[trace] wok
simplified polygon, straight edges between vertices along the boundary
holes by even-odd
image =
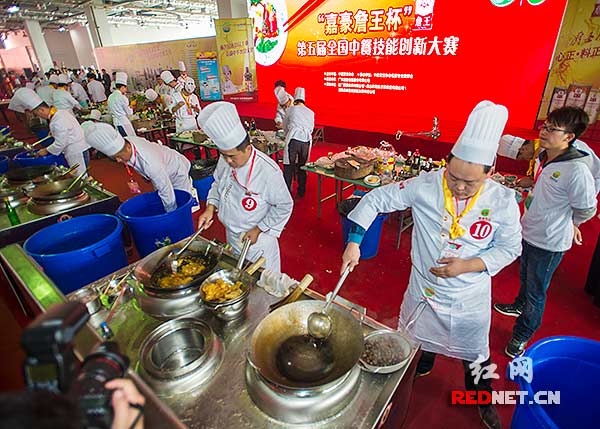
[[[27,193],[31,198],[42,200],[51,200],[67,198],[71,198],[80,194],[83,189],[83,184],[79,183],[67,192],[62,192],[70,186],[74,179],[64,179],[62,180],[58,180],[42,184],[36,186],[32,190],[28,190]]]
[[[35,166],[30,166],[8,170],[5,174],[6,177],[9,182],[16,182],[25,183],[30,181],[38,177],[46,175],[52,173],[55,169],[54,165],[33,165]]]
[[[288,389],[302,389],[322,387],[335,382],[345,376],[357,363],[363,352],[364,344],[363,335],[360,323],[349,311],[344,310],[337,306],[330,306],[328,313],[332,319],[332,332],[327,340],[333,356],[333,368],[323,378],[312,381],[295,381],[284,376],[277,367],[277,355],[283,343],[292,337],[308,335],[307,320],[311,313],[322,311],[325,305],[323,301],[299,301],[284,306],[270,313],[258,326],[252,335],[248,361],[266,381],[278,387]]]

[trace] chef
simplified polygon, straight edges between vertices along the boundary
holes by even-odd
[[[299,87],[295,89],[294,100],[294,105],[288,108],[283,123],[283,128],[285,135],[285,144],[283,161],[284,167],[284,175],[287,186],[291,194],[292,191],[292,180],[295,174],[297,178],[298,182],[297,196],[301,197],[305,194],[306,188],[306,172],[300,168],[305,165],[309,157],[312,140],[312,133],[314,129],[314,112],[305,105],[305,92],[304,88]]]
[[[39,150],[38,154],[43,157],[49,153],[56,155],[63,153],[68,164],[72,166],[78,163],[77,174],[84,174],[86,170],[86,166],[89,161],[89,156],[88,152],[89,146],[85,142],[83,130],[74,115],[66,110],[59,110],[55,107],[50,107],[33,91],[27,88],[21,88],[16,91],[10,103],[9,108],[18,112],[31,111],[38,117],[49,121],[50,132],[54,138],[54,142],[46,148]]]
[[[151,88],[150,88],[145,91],[145,97],[150,103],[154,103],[155,106],[162,110],[166,110],[168,106],[168,100],[170,100],[170,97],[165,95],[165,96],[161,95]]]
[[[155,86],[154,91],[158,93],[159,95],[164,96],[169,94],[171,89],[168,85],[165,84],[160,75],[158,75],[157,78],[157,83]]]
[[[192,184],[189,174],[191,165],[189,160],[176,151],[167,147],[136,136],[128,136],[122,137],[114,128],[107,124],[101,123],[85,122],[83,126],[87,143],[97,150],[125,165],[133,183],[133,176],[129,169],[130,166],[147,179],[151,181],[161,200],[166,212],[171,212],[177,208],[175,189],[183,190],[193,195]]]
[[[185,83],[186,79],[188,79],[188,76],[185,64],[182,60],[178,62],[178,67],[180,72],[180,76],[177,79],[178,82],[182,87]]]
[[[165,85],[167,85],[170,89],[167,95],[172,96],[173,96],[174,92],[180,90],[182,87],[170,71],[166,70],[162,72],[160,76]]]
[[[82,108],[87,108],[88,104],[90,100],[88,95],[83,86],[78,81],[74,81],[70,83],[70,89],[73,96],[79,103]]]
[[[45,83],[45,81],[40,79],[38,85],[35,90],[40,97],[47,105],[52,106],[54,101],[53,98],[53,94],[55,90],[49,83]]]
[[[405,326],[412,320],[410,331],[422,345],[423,355],[417,367],[417,375],[427,375],[433,367],[436,354],[440,353],[463,361],[467,390],[491,391],[491,379],[482,376],[476,384],[471,366],[476,361],[484,368],[490,365],[489,332],[491,317],[491,277],[513,261],[521,253],[521,230],[518,207],[512,191],[490,180],[491,171],[501,134],[508,117],[507,108],[483,100],[473,110],[464,129],[449,156],[447,168],[421,175],[405,182],[391,184],[369,192],[349,215],[354,224],[349,235],[349,241],[343,255],[342,271],[348,266],[352,269],[358,264],[360,255],[359,245],[365,232],[379,213],[411,208],[415,226],[412,238],[412,268],[408,287],[402,302],[399,326]],[[489,428],[500,428],[497,411],[493,405],[479,405],[479,414]]]
[[[175,118],[176,132],[179,133],[190,130],[198,130],[197,117],[201,109],[199,100],[197,96],[194,92],[196,88],[194,80],[189,77],[185,79],[182,89],[174,91],[170,101],[170,105],[169,107]]]
[[[87,88],[92,101],[92,102],[97,103],[101,103],[107,100],[105,87],[102,83],[98,81],[94,73],[87,73],[88,81]]]
[[[209,191],[206,210],[199,216],[199,227],[211,225],[215,212],[226,229],[227,241],[239,254],[243,239],[248,238],[252,244],[247,258],[254,261],[262,255],[266,258],[265,268],[280,273],[280,255],[278,239],[292,213],[293,201],[287,189],[280,169],[270,157],[255,149],[250,143],[249,137],[241,122],[234,104],[226,102],[215,102],[204,108],[198,118],[199,125],[217,146],[221,155],[214,174],[215,180]]]
[[[69,87],[70,81],[69,77],[65,74],[58,75],[58,88],[53,94],[53,98],[54,106],[59,110],[65,110],[73,114],[73,109],[81,110],[81,106],[77,100],[73,97],[69,91]]]
[[[276,129],[282,129],[283,125],[283,121],[285,117],[287,108],[289,108],[293,103],[294,99],[286,90],[286,85],[284,81],[279,80],[275,83],[275,87],[274,91],[278,104],[275,117],[275,125]]]
[[[126,73],[122,72],[116,72],[116,89],[108,98],[107,104],[109,113],[112,115],[114,125],[122,136],[136,136],[136,134],[132,124],[128,118],[133,114],[133,111],[129,104],[129,101],[126,95],[127,93],[127,81],[128,77]]]

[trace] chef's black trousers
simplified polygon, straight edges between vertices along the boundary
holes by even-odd
[[[298,195],[300,196],[304,195],[306,188],[306,181],[307,179],[306,172],[300,168],[305,165],[308,159],[310,146],[309,142],[303,142],[292,138],[288,144],[288,149],[289,164],[284,165],[284,177],[290,193],[292,192],[292,182],[295,173],[298,183]]]
[[[593,301],[596,306],[600,307],[600,236],[599,236],[593,256],[588,274],[585,290],[588,293],[593,296]]]
[[[493,378],[484,378],[485,371],[482,373],[477,383],[475,383],[475,375],[472,368],[468,367],[473,362],[462,360],[463,364],[466,390],[481,391],[487,391],[491,393],[492,389],[491,384]],[[431,371],[434,365],[436,356],[438,354],[431,352],[423,351],[416,370],[417,374],[423,374]],[[488,356],[488,359],[480,364],[480,368],[484,368],[491,364],[491,360]]]

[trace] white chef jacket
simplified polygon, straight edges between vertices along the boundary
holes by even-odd
[[[286,109],[283,107],[278,102],[275,118],[275,122],[278,123],[283,123],[284,119],[286,115]],[[289,100],[293,102],[293,96],[286,92],[286,94]]]
[[[171,92],[171,87],[163,83],[159,85],[156,85],[155,90],[159,95],[165,96],[170,94]]]
[[[590,171],[594,179],[595,187],[596,194],[600,193],[600,159],[592,149],[584,142],[580,140],[576,140],[573,144],[574,147],[590,156],[590,161],[589,159],[588,166],[590,167]]]
[[[247,258],[254,261],[262,255],[266,258],[265,268],[280,273],[280,257],[278,239],[281,234],[291,215],[293,207],[293,201],[285,183],[281,170],[273,160],[264,153],[253,148],[248,162],[240,168],[232,169],[221,156],[214,173],[215,180],[208,194],[207,203],[217,207],[219,219],[226,229],[227,241],[239,253],[241,246],[241,239],[242,235],[257,226],[263,231],[255,244],[251,246]],[[248,177],[251,170],[249,183]]]
[[[54,104],[54,99],[53,95],[56,90],[48,85],[37,87],[36,92],[48,106],[53,106]]]
[[[179,133],[185,131],[199,129],[197,122],[197,111],[192,107],[196,106],[200,111],[200,102],[196,94],[192,94],[187,98],[190,104],[191,112],[189,112],[182,94],[181,91],[175,91],[173,96],[168,98],[169,106],[168,104],[169,111],[180,102],[184,102],[183,106],[173,113],[176,123],[176,132]]]
[[[595,183],[590,168],[591,159],[588,154],[582,157],[563,161],[552,161],[540,170],[540,159],[536,159],[535,174],[537,178],[534,187],[527,198],[532,200],[522,219],[523,233],[523,239],[535,247],[554,252],[564,252],[571,248],[574,234],[573,219],[573,209],[588,209],[597,206]]]
[[[72,82],[71,85],[71,91],[74,98],[80,103],[85,103],[89,102],[89,97],[85,90],[81,84],[77,82]]]
[[[88,83],[87,88],[92,101],[96,103],[102,102],[107,100],[105,89],[104,85],[100,82],[96,80],[92,80]]]
[[[189,160],[184,156],[178,152],[165,146],[152,142],[140,137],[134,136],[127,136],[126,139],[132,146],[133,155],[127,163],[147,179],[151,181],[161,200],[166,212],[171,212],[177,208],[176,198],[174,190],[177,189],[185,191],[192,194],[192,183],[189,174],[191,165]]]
[[[283,122],[283,129],[286,136],[285,143],[283,163],[288,164],[290,163],[289,158],[288,146],[291,139],[295,139],[312,145],[312,133],[314,129],[314,112],[303,104],[297,104],[289,107],[286,112],[286,115]]]
[[[400,183],[392,183],[369,192],[349,215],[349,219],[367,229],[378,214],[411,208],[414,221],[414,230],[412,234],[412,267],[409,285],[402,302],[399,326],[406,326],[421,302],[427,303],[421,315],[411,327],[410,332],[422,345],[423,350],[474,362],[481,354],[486,360],[489,356],[489,331],[491,319],[491,278],[521,254],[521,226],[519,220],[520,212],[512,191],[488,179],[479,197],[470,211],[461,219],[460,224],[466,231],[464,235],[455,239],[450,239],[448,234],[453,220],[444,207],[442,177],[446,169],[424,173],[413,179]],[[479,257],[484,261],[487,270],[483,272],[465,273],[453,278],[439,278],[430,273],[429,269],[439,265],[436,261],[445,255],[467,259]],[[425,292],[427,288],[434,291],[434,295],[427,299]],[[466,200],[459,204],[459,214],[465,208]]]
[[[54,138],[54,142],[46,148],[50,154],[57,155],[63,153],[68,164],[72,166],[78,163],[77,174],[83,174],[86,170],[85,159],[82,153],[91,147],[86,143],[83,130],[78,121],[70,111],[64,110],[57,110],[50,120],[49,126],[51,133]]]
[[[129,99],[118,90],[115,90],[108,98],[107,106],[109,112],[112,116],[113,120],[113,124],[115,127],[120,125],[124,128],[127,136],[136,136],[136,134],[132,124],[128,118],[134,113],[129,104]]]
[[[54,90],[53,97],[54,106],[59,110],[66,110],[72,113],[74,108],[78,110],[81,109],[79,102],[74,98],[68,90],[60,89]]]

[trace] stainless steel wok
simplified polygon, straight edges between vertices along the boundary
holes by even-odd
[[[71,198],[82,193],[83,187],[81,183],[77,184],[67,192],[63,192],[71,185],[74,179],[71,178],[67,179],[53,181],[35,186],[32,190],[26,190],[27,194],[32,198],[40,200],[53,200],[67,198]]]

